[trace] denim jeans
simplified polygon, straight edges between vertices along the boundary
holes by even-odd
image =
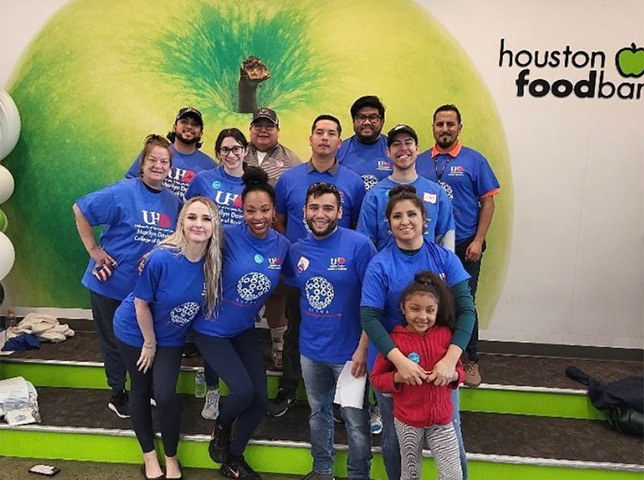
[[[383,425],[382,438],[382,451],[385,468],[389,480],[400,480],[401,474],[401,460],[400,449],[395,429],[393,413],[393,397],[384,395],[376,389],[373,389],[379,406]],[[458,389],[454,389],[451,396],[453,406],[452,419],[452,423],[456,432],[459,448],[461,466],[463,473],[463,479],[467,480],[467,459],[462,436],[459,407],[460,406]]]
[[[318,473],[329,474],[333,473],[334,449],[334,433],[333,402],[335,394],[337,380],[345,364],[330,364],[310,359],[302,355],[300,359],[309,405],[311,412],[309,420],[310,429],[311,451],[313,458],[313,470]],[[345,422],[349,449],[347,470],[350,479],[370,479],[371,441],[370,418],[367,400],[367,390],[366,388],[362,409],[349,407],[342,408],[342,415]]]

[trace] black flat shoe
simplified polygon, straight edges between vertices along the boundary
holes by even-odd
[[[145,478],[147,480],[165,480],[165,478],[166,478],[164,474],[159,475],[161,476],[153,477],[148,477],[146,473],[146,471],[145,464],[142,464],[141,467],[141,473],[144,479]]]

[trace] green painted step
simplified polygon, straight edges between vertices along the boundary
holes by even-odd
[[[482,385],[478,389],[461,387],[461,410],[486,413],[496,413],[596,420],[604,420],[605,416],[593,407],[584,391],[580,390],[492,385]],[[93,362],[40,361],[32,360],[3,360],[0,364],[0,379],[21,376],[30,381],[37,387],[63,387],[74,388],[107,389],[102,363]],[[194,389],[194,377],[197,367],[183,367],[179,377],[177,389],[179,393],[191,393]],[[269,397],[274,398],[277,392],[279,375],[269,375],[267,383]],[[306,400],[304,388],[301,384],[298,394],[300,400]],[[227,392],[224,384],[223,393]]]
[[[0,456],[13,457],[91,461],[139,464],[141,460],[138,444],[132,432],[126,431],[91,429],[58,429],[28,426],[13,430],[2,425],[0,429]],[[613,470],[619,465],[536,459],[479,455],[471,455],[468,464],[470,480],[501,480],[510,479],[535,480],[642,480],[643,469],[630,466],[620,466],[625,470]],[[259,472],[283,474],[304,475],[311,470],[310,445],[305,443],[270,441],[251,441],[245,455],[250,464]],[[185,436],[180,442],[178,454],[184,466],[202,468],[215,468],[207,453],[208,437],[201,435]],[[335,476],[346,477],[346,448],[337,447]],[[380,452],[376,451],[372,465],[372,479],[386,479]],[[426,456],[423,461],[423,479],[436,478],[436,471],[432,459]],[[159,439],[157,439],[157,449],[162,450]]]

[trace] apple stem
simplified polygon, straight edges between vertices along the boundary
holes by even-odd
[[[253,56],[248,56],[242,63],[240,67],[240,75],[238,87],[238,109],[240,113],[253,113],[258,109],[257,102],[257,90],[260,84],[270,77],[270,73],[265,63],[257,57]]]

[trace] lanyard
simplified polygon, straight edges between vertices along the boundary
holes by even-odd
[[[440,171],[439,173],[438,162],[438,155],[437,155],[433,158],[434,162],[435,171],[437,178],[437,182],[439,182],[440,183],[442,176],[449,163],[452,159],[454,157],[451,157],[448,153],[448,158]]]

